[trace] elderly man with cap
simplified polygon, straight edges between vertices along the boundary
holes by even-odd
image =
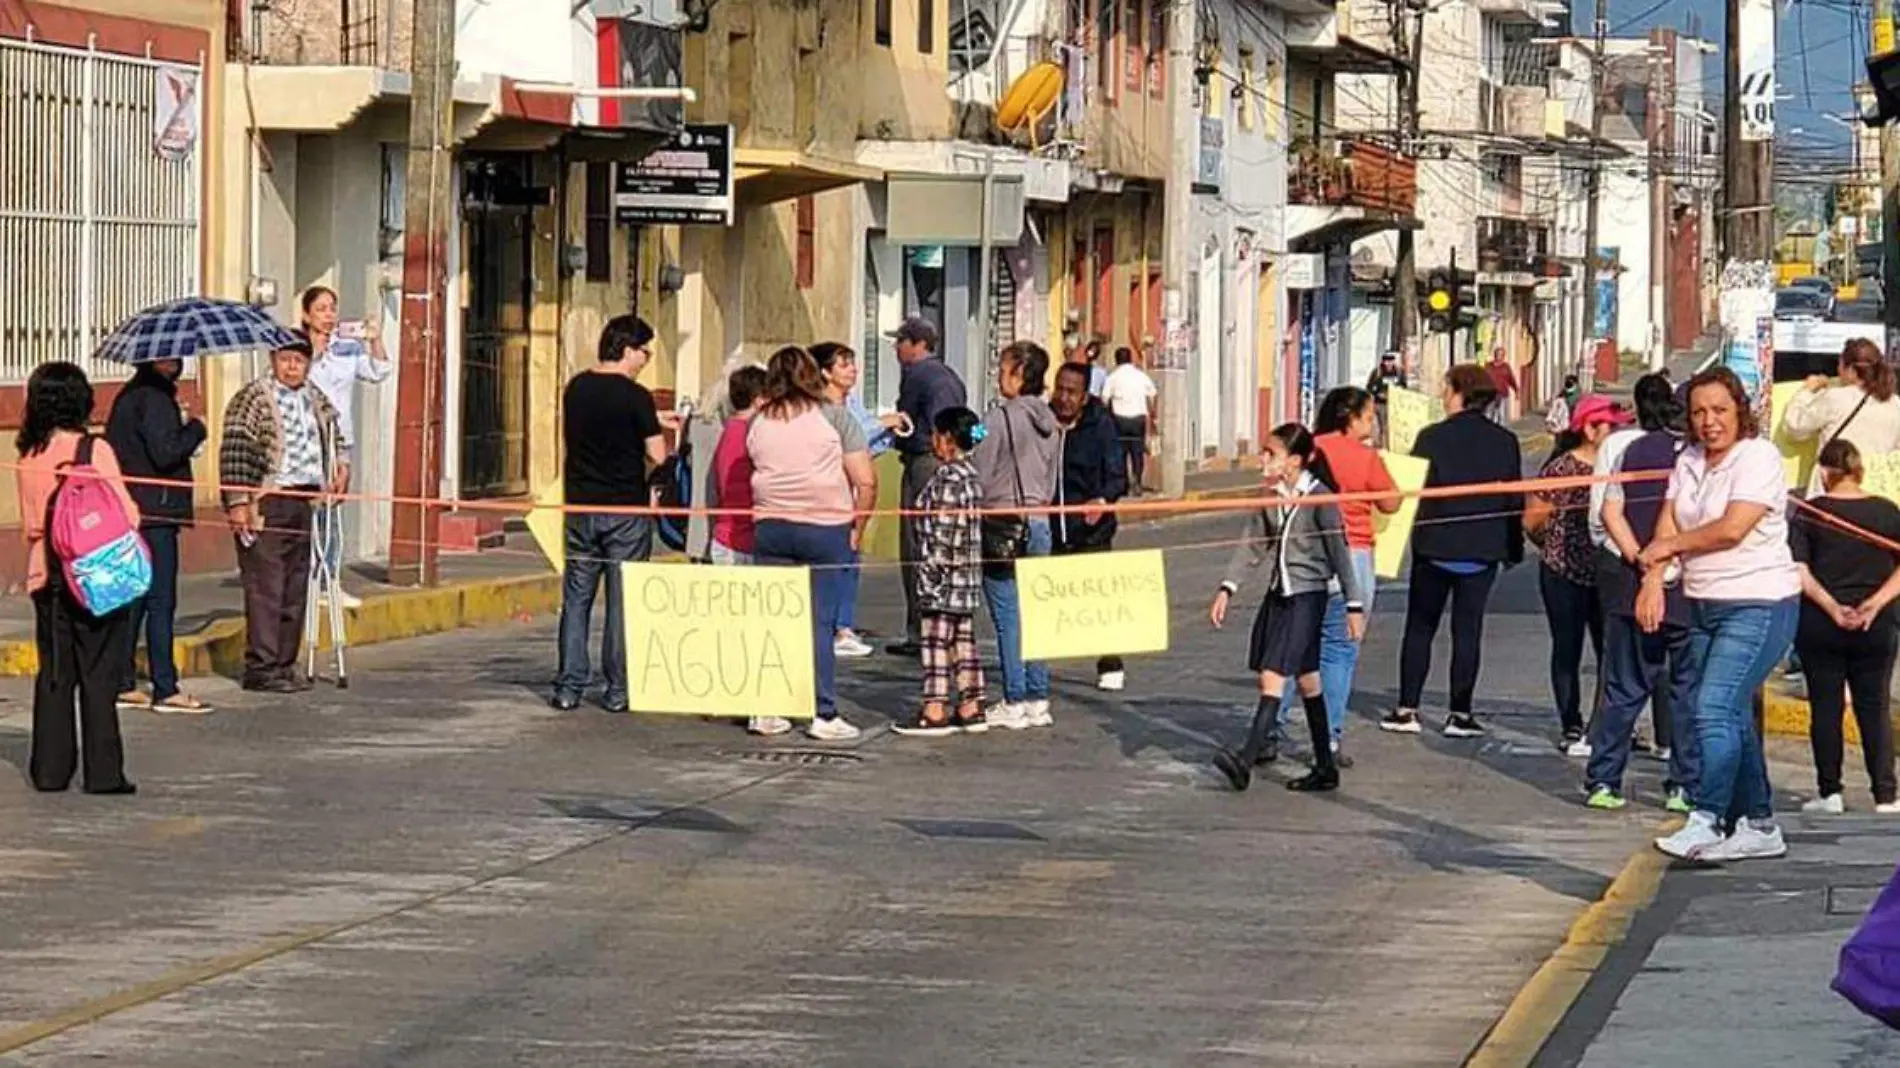
[[[224,506],[236,537],[247,629],[242,685],[247,690],[290,694],[310,688],[294,667],[302,635],[311,562],[310,537],[314,498],[323,492],[340,493],[348,474],[339,454],[340,431],[337,411],[324,394],[309,382],[312,346],[300,333],[299,339],[271,353],[271,373],[250,383],[238,392],[227,408],[219,464]]]
[[[920,317],[909,317],[891,334],[901,369],[897,408],[914,430],[897,442],[902,463],[901,506],[905,511],[900,521],[902,576],[906,605],[906,633],[904,639],[886,647],[892,655],[920,657],[921,624],[915,567],[921,556],[916,519],[911,514],[921,493],[939,465],[932,450],[930,429],[941,411],[966,405],[967,395],[964,383],[936,354],[939,336],[934,324]]]

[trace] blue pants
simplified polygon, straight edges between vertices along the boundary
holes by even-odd
[[[992,576],[987,570],[982,581],[985,597],[997,636],[1005,702],[1045,700],[1050,697],[1050,679],[1047,665],[1040,663],[1025,664],[1021,652],[1021,629],[1017,586],[1012,566],[1006,576]],[[1050,524],[1046,517],[1031,517],[1028,521],[1028,556],[1050,556],[1052,543]]]
[[[1332,737],[1335,742],[1342,737],[1362,643],[1353,641],[1347,629],[1347,612],[1343,592],[1335,591],[1329,598],[1322,626],[1322,641],[1320,655],[1320,674]],[[1376,581],[1372,549],[1351,549],[1354,569],[1365,597],[1365,613],[1370,616]],[[1291,724],[1299,704],[1296,679],[1288,679],[1283,691],[1280,718],[1283,727]]]
[[[849,556],[850,567],[841,571],[842,577],[839,607],[836,626],[838,630],[855,630],[855,604],[858,599],[861,581],[861,553],[851,552]]]
[[[1591,757],[1585,774],[1588,787],[1607,786],[1621,793],[1636,722],[1646,702],[1654,706],[1655,744],[1671,749],[1667,787],[1680,787],[1694,797],[1700,779],[1700,746],[1692,721],[1695,678],[1688,656],[1689,633],[1686,629],[1666,625],[1653,634],[1644,634],[1632,617],[1610,613],[1606,619],[1600,708],[1590,730]]]
[[[1724,821],[1742,815],[1754,820],[1768,820],[1774,813],[1762,742],[1753,722],[1753,700],[1756,692],[1790,648],[1798,617],[1798,597],[1776,602],[1691,601],[1692,621],[1687,655],[1697,680],[1692,715],[1702,757],[1701,775],[1694,797],[1695,807]]]
[[[131,607],[129,624],[126,629],[128,645],[125,661],[125,678],[119,692],[137,690],[136,651],[140,630],[146,635],[153,702],[163,702],[179,693],[179,683],[173,650],[179,564],[179,527],[168,522],[141,526],[140,533],[151,552],[152,580],[148,593]]]
[[[799,565],[811,567],[812,616],[817,718],[828,719],[838,716],[836,705],[834,635],[838,628],[850,570],[842,566],[854,559],[850,547],[850,524],[818,525],[764,518],[756,523],[754,561],[761,565]]]
[[[555,683],[556,694],[578,698],[591,680],[588,639],[595,599],[604,578],[606,590],[606,609],[601,660],[607,683],[603,703],[611,709],[626,705],[628,693],[621,572],[618,563],[650,558],[653,528],[650,520],[643,517],[571,513],[565,519],[564,544],[565,558],[562,604],[559,627],[559,667]]]

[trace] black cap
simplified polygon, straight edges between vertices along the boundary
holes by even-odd
[[[888,332],[887,336],[899,341],[921,342],[930,350],[935,351],[939,342],[938,330],[933,323],[922,317],[912,316],[906,318],[895,330]]]
[[[299,353],[308,359],[313,357],[313,348],[307,332],[300,328],[292,328],[290,332],[293,336],[292,340],[278,346],[272,351]]]

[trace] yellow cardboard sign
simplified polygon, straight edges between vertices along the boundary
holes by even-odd
[[[1380,457],[1395,485],[1408,495],[1403,497],[1398,511],[1390,514],[1374,509],[1373,517],[1375,536],[1374,559],[1376,577],[1389,579],[1399,577],[1405,553],[1418,509],[1419,499],[1415,494],[1424,487],[1429,471],[1429,462],[1423,459],[1381,450]]]
[[[1387,447],[1393,452],[1408,456],[1412,452],[1419,432],[1432,422],[1432,400],[1424,394],[1406,388],[1393,386],[1387,390]]]
[[[1159,549],[1064,556],[1021,558],[1016,565],[1024,660],[1034,661],[1164,651],[1169,647],[1169,610],[1163,554]]]
[[[774,716],[809,719],[814,715],[816,698],[810,574],[808,568],[762,567],[730,568],[632,562],[621,564],[630,707],[640,711],[710,715]]]
[[[1787,435],[1785,424],[1789,403],[1806,387],[1803,382],[1776,383],[1772,389],[1771,439],[1782,455],[1789,488],[1804,489],[1808,484],[1816,459],[1819,443],[1815,438],[1797,442]]]
[[[558,478],[547,485],[535,499],[535,508],[529,512],[526,522],[534,541],[557,573],[564,571],[565,516],[562,510],[564,503],[564,482]]]
[[[1861,486],[1867,493],[1885,498],[1900,505],[1900,452],[1888,452],[1863,456],[1864,476]]]

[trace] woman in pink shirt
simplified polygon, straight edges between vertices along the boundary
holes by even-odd
[[[1637,624],[1653,634],[1663,621],[1665,588],[1678,568],[1690,607],[1689,670],[1698,680],[1691,716],[1702,757],[1698,781],[1688,785],[1694,808],[1682,829],[1655,842],[1662,852],[1687,859],[1717,862],[1784,855],[1787,848],[1775,823],[1762,743],[1754,724],[1753,697],[1775,665],[1787,655],[1796,629],[1802,586],[1788,539],[1786,478],[1779,450],[1762,436],[1744,388],[1733,372],[1719,366],[1694,376],[1689,387],[1690,446],[1682,451],[1669,481],[1654,540],[1638,556],[1645,571],[1635,608]]]
[[[28,590],[34,605],[38,666],[34,694],[29,775],[35,788],[48,793],[67,790],[82,755],[86,793],[129,795],[137,790],[124,776],[123,751],[116,702],[130,647],[130,613],[127,608],[96,618],[73,597],[47,543],[47,524],[63,467],[74,462],[81,442],[86,439],[93,409],[93,391],[82,370],[69,362],[41,364],[27,381],[22,425],[17,440],[20,459],[17,482],[28,561]],[[131,528],[139,526],[138,510],[122,482],[116,455],[103,439],[92,440],[91,463],[118,492]],[[75,690],[78,698],[78,729],[75,733]]]

